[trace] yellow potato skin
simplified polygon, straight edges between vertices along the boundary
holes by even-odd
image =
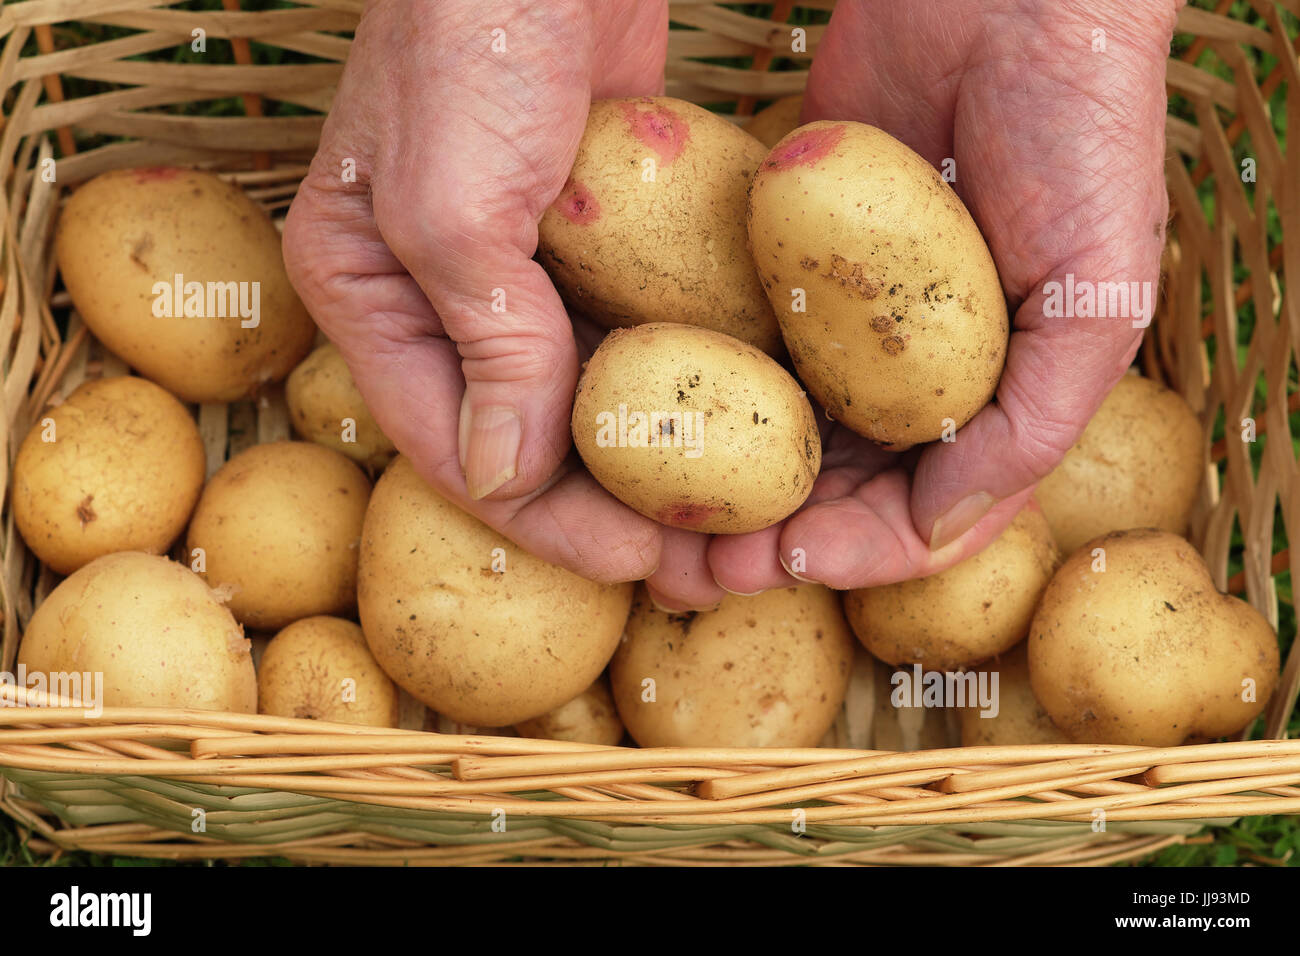
[[[611,746],[616,746],[622,741],[625,731],[616,709],[606,681],[602,677],[572,700],[536,718],[516,724],[514,729],[522,736],[530,738],[563,740]]]
[[[1027,651],[1032,691],[1054,723],[1075,742],[1175,747],[1191,737],[1215,738],[1238,732],[1262,711],[1278,682],[1279,652],[1276,636],[1266,620],[1247,603],[1216,591],[1204,560],[1186,540],[1155,528],[1114,532],[1086,543],[1065,561],[1046,590],[1032,623]],[[1245,679],[1254,681],[1255,701],[1241,700]],[[1094,548],[1105,550],[1105,571],[1094,570]]]
[[[855,122],[823,122],[807,124],[782,139],[763,161],[751,182],[747,229],[754,258],[800,380],[835,420],[883,445],[898,449],[941,438],[946,428],[962,426],[992,398],[1001,374],[1008,344],[1008,321],[1003,292],[993,260],[975,223],[952,189],[924,159],[881,130]],[[797,290],[803,290],[805,311],[795,311]]]
[[[1052,723],[1051,719],[1033,695],[1029,674],[1027,643],[1021,642],[1016,647],[994,659],[975,666],[976,671],[996,671],[998,675],[998,711],[996,716],[982,716],[979,706],[959,708],[961,746],[1012,746],[1042,744],[1070,743],[1069,738]]]
[[[255,714],[257,708],[257,684],[248,643],[235,619],[199,577],[185,567],[162,557],[136,552],[122,552],[98,558],[76,571],[55,588],[34,612],[19,649],[18,660],[30,672],[103,672],[103,706],[190,708]]]
[[[504,727],[544,715],[582,693],[601,674],[619,641],[631,602],[632,584],[598,584],[536,558],[441,497],[416,474],[409,460],[399,455],[378,480],[366,517],[361,549],[358,590],[360,620],[370,648],[381,666],[402,688],[436,712],[459,723],[482,727]],[[504,562],[504,572],[493,571],[494,561]]]
[[[579,454],[596,480],[627,505],[662,524],[708,533],[731,534],[759,530],[785,518],[805,502],[820,469],[821,448],[815,415],[797,382],[773,360],[754,347],[711,330],[676,324],[654,324],[612,331],[585,366],[574,401],[572,431]],[[681,446],[674,446],[676,424],[659,426],[660,447],[632,447],[618,436],[616,423],[621,405],[631,413],[681,413],[702,426],[683,427]],[[691,435],[699,436],[698,450],[686,447]]]
[[[539,222],[538,258],[570,308],[610,328],[647,323],[687,321],[732,335],[776,356],[782,349],[780,332],[748,253],[744,221],[747,185],[766,150],[760,142],[723,118],[692,103],[665,97],[600,100],[593,103],[568,183]],[[648,162],[653,164],[653,181],[646,181]]]
[[[756,138],[769,150],[783,138],[799,126],[799,118],[803,101],[803,95],[782,97],[755,114],[744,126],[745,131]]]
[[[164,552],[183,532],[204,485],[205,453],[200,434],[190,411],[162,388],[138,377],[117,376],[84,382],[63,403],[40,414],[21,446],[14,465],[12,499],[14,519],[23,538],[35,555],[57,573],[67,575],[100,556],[119,551]],[[54,441],[47,441],[46,419],[52,420]]]
[[[1197,417],[1182,396],[1147,378],[1126,374],[1105,399],[1080,438],[1057,467],[1039,484],[1036,494],[1058,544],[1067,555],[1091,539],[1112,531],[1150,526],[1182,535],[1187,527],[1204,472],[1205,437]]]
[[[330,342],[316,349],[291,372],[286,381],[285,395],[294,429],[302,437],[338,451],[367,468],[379,471],[396,453],[395,445],[384,434],[367,407],[338,348]],[[343,419],[351,419],[355,424],[355,441],[343,441]]]
[[[305,718],[382,727],[398,727],[399,691],[375,660],[358,625],[346,619],[322,615],[298,620],[280,631],[264,649],[258,668],[259,713],[284,717]],[[353,700],[344,700],[345,680],[355,682],[348,687]]]
[[[188,555],[203,548],[204,577],[211,586],[229,593],[229,608],[244,625],[263,630],[277,630],[299,619],[320,614],[345,614],[355,606],[358,545],[371,484],[357,465],[337,452],[311,442],[285,441],[254,445],[229,460],[212,476],[198,503],[187,536]]]
[[[715,611],[669,614],[655,609],[643,587],[639,587],[624,640],[610,665],[611,689],[618,711],[631,735],[642,747],[815,747],[834,722],[844,700],[854,653],[853,639],[834,594],[822,586],[809,584],[750,596],[727,595]],[[653,701],[647,699],[646,679],[653,680]]]
[[[894,666],[919,663],[927,670],[952,671],[1004,652],[1025,638],[1038,600],[1060,560],[1042,512],[1028,506],[1019,513],[1010,526],[982,551],[938,574],[888,585],[850,591],[844,597],[846,615],[860,641],[876,657]]]
[[[79,187],[65,205],[57,228],[55,248],[59,269],[74,304],[95,336],[136,370],[187,402],[228,402],[248,396],[261,384],[282,379],[310,349],[316,328],[285,274],[279,233],[263,210],[238,188],[207,172],[160,167],[116,170],[102,174]],[[153,312],[155,282],[172,283],[177,273],[187,282],[259,282],[261,319],[255,328],[242,328],[240,317],[156,317]]]

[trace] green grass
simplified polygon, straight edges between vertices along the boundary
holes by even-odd
[[[1169,848],[1136,865],[1179,866],[1300,865],[1300,817],[1271,816],[1244,819],[1233,826],[1213,828],[1203,842]],[[0,814],[0,866],[220,866],[229,864],[207,862],[181,863],[75,852],[63,854],[53,863],[33,854],[21,843],[14,822]],[[197,54],[187,45],[135,59],[213,63],[234,62],[229,42],[209,37],[206,54]],[[135,31],[78,23],[63,25],[54,32],[58,48],[115,38]],[[1210,341],[1210,361],[1234,360],[1242,366],[1257,319],[1252,300],[1238,310],[1239,338],[1228,354]],[[1291,578],[1289,571],[1277,576],[1280,641],[1285,655],[1297,630]],[[231,116],[243,115],[239,98],[226,97],[170,108],[173,113]],[[251,48],[256,63],[312,62],[308,57],[256,43]],[[1286,143],[1285,89],[1283,85],[1267,99],[1277,137]],[[65,92],[70,98],[110,90],[108,84],[65,79]],[[1233,74],[1212,50],[1205,50],[1195,64],[1229,81]],[[1209,176],[1197,190],[1206,216],[1213,222],[1216,182]],[[1249,3],[1239,0],[1230,11],[1234,17],[1258,26],[1267,26]],[[1247,49],[1246,54],[1261,77],[1277,63],[1273,55]],[[1234,530],[1229,569],[1230,576],[1241,571],[1242,538],[1239,525]],[[1195,112],[1185,99],[1175,95],[1170,102],[1171,114],[1195,123]],[[1275,207],[1267,210],[1270,250],[1283,238]],[[244,11],[294,7],[282,0],[243,0]],[[826,22],[827,12],[800,10],[792,22],[804,25]],[[172,7],[195,10],[220,10],[220,0],[192,0]],[[1300,414],[1289,415],[1292,450],[1300,459]],[[296,105],[267,101],[267,116],[302,113]],[[1252,464],[1257,473],[1267,440],[1279,440],[1271,434],[1250,446]],[[1253,154],[1249,135],[1244,135],[1234,147],[1235,163]],[[771,7],[764,4],[729,4],[735,10],[766,17]],[[1267,402],[1262,380],[1257,383],[1253,411],[1258,421]],[[1280,510],[1275,523],[1274,552],[1287,546]],[[232,865],[252,866],[289,865],[285,859],[244,860]],[[77,136],[78,148],[87,149],[106,141],[102,136]],[[1284,22],[1294,38],[1300,28],[1296,16],[1281,10]],[[1179,56],[1191,45],[1188,36],[1177,36],[1172,48]],[[748,61],[734,57],[709,60],[719,65],[744,67]],[[1234,283],[1243,282],[1250,273],[1239,260],[1234,267]],[[782,57],[773,64],[775,69],[799,69],[798,62]],[[1289,396],[1300,384],[1293,364],[1286,387]],[[1300,736],[1300,716],[1293,713],[1289,727],[1291,736]],[[1221,414],[1214,430],[1215,441],[1223,437],[1226,427]],[[1193,5],[1213,10],[1213,0],[1191,0]],[[1254,185],[1245,184],[1248,201],[1255,202]],[[1203,289],[1204,301],[1211,301],[1208,281]],[[34,39],[25,52],[36,52]],[[1258,721],[1255,736],[1263,731]]]

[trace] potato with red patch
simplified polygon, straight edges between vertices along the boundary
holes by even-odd
[[[774,355],[782,351],[780,331],[754,269],[744,227],[745,196],[750,178],[765,153],[762,143],[717,115],[687,102],[665,97],[594,101],[568,182],[539,224],[538,257],[570,308],[610,328],[667,321],[688,322],[730,334]]]
[[[642,585],[627,623],[627,636],[610,664],[611,689],[618,711],[632,737],[643,747],[815,747],[838,716],[848,687],[855,647],[835,594],[822,585],[808,584],[750,596],[728,595],[714,611],[669,614],[655,609]]]
[[[625,504],[662,524],[708,533],[744,533],[768,527],[793,513],[807,498],[821,466],[821,444],[814,413],[799,385],[782,367],[758,349],[729,336],[693,326],[664,323],[611,331],[586,365],[574,401],[572,431],[578,451],[595,479]]]
[[[59,220],[55,247],[60,273],[75,306],[97,338],[139,372],[187,402],[230,402],[247,396],[265,383],[282,379],[309,350],[317,329],[286,276],[278,231],[261,207],[237,187],[208,172],[169,167],[111,170],[78,187],[66,204]]]
[[[968,422],[993,396],[1003,368],[1008,342],[1008,317],[997,270],[975,222],[951,188],[924,159],[881,130],[855,122],[817,122],[803,126],[780,141],[758,167],[749,193],[748,228],[754,259],[800,379],[836,421],[881,444],[897,450],[936,439]]]

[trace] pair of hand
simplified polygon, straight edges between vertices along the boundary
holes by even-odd
[[[805,507],[777,526],[753,534],[714,537],[661,526],[615,500],[588,475],[571,450],[570,410],[580,362],[604,331],[570,319],[543,269],[534,261],[539,217],[561,191],[577,149],[590,99],[661,93],[667,41],[667,4],[661,0],[385,0],[366,7],[317,155],[290,211],[283,240],[289,275],[320,326],[339,347],[380,426],[439,492],[533,553],[597,581],[645,580],[656,603],[673,610],[712,607],[728,592],[750,593],[794,583],[786,566],[795,547],[807,556],[801,576],[839,588],[873,586],[937,572],[983,547],[1003,529],[1072,444],[1136,353],[1142,335],[1128,318],[1047,318],[1044,285],[1069,275],[1094,282],[1157,282],[1167,209],[1164,179],[1165,64],[1179,0],[840,0],[812,66],[802,117],[861,120],[889,131],[937,167],[954,159],[957,189],[988,241],[1014,316],[1007,363],[995,400],[948,442],[892,454],[839,426],[827,431],[821,474]],[[492,311],[496,289],[507,289],[508,313]]]

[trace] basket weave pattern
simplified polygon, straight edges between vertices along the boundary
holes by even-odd
[[[1108,863],[1144,855],[1241,815],[1300,812],[1300,740],[1241,741],[1166,749],[1082,745],[934,749],[903,754],[871,727],[881,676],[860,659],[844,714],[823,748],[802,750],[631,750],[482,734],[385,730],[268,717],[151,709],[108,709],[95,718],[74,707],[0,706],[0,807],[21,824],[36,852],[72,849],[184,859],[284,856],[303,862],[468,864],[546,861],[691,865]],[[115,167],[159,163],[201,165],[236,181],[275,215],[286,209],[305,170],[343,65],[360,0],[329,0],[269,12],[190,12],[133,0],[30,0],[0,7],[0,360],[3,364],[1,492],[18,445],[42,409],[89,377],[126,373],[71,312],[65,330],[54,319],[71,305],[57,288],[50,239],[63,188]],[[1206,479],[1192,532],[1220,587],[1240,591],[1278,626],[1277,575],[1295,568],[1288,550],[1273,552],[1276,515],[1288,530],[1300,515],[1289,414],[1298,408],[1292,341],[1300,332],[1300,272],[1300,150],[1283,151],[1273,130],[1268,100],[1285,85],[1288,129],[1300,129],[1300,72],[1293,3],[1253,0],[1263,28],[1229,18],[1226,0],[1214,11],[1184,9],[1177,29],[1194,43],[1168,66],[1169,91],[1190,105],[1195,121],[1169,116],[1167,173],[1173,213],[1161,305],[1142,353],[1145,372],[1178,388],[1205,422]],[[807,53],[790,54],[790,1],[763,20],[707,1],[672,3],[667,94],[703,103],[733,103],[742,117],[759,102],[801,90],[802,71],[768,69],[777,57],[808,63],[825,27],[806,25]],[[256,402],[197,408],[211,471],[251,443],[290,437],[282,392],[272,388]],[[13,671],[21,629],[58,580],[25,550],[6,508],[2,535],[3,669]],[[196,27],[213,43],[230,39],[236,64],[223,66],[127,58],[189,45]],[[1267,718],[1267,736],[1282,738],[1300,686],[1300,655],[1292,652]],[[1237,342],[1240,311],[1252,305],[1255,326],[1243,359],[1210,362],[1207,342]],[[192,116],[162,109],[222,97],[241,97],[242,116]],[[1249,415],[1267,441],[1257,472],[1235,424]],[[73,16],[111,36],[99,42],[69,42],[59,29]],[[253,66],[250,40],[312,62]],[[1234,151],[1244,141],[1257,161],[1258,181],[1247,195]],[[6,704],[48,705],[36,692],[0,685]],[[1231,72],[1231,82],[1194,65],[1207,49]],[[1235,521],[1241,530],[1243,572],[1229,580]],[[1197,188],[1212,177],[1216,215],[1207,219]],[[1293,239],[1288,249],[1268,236],[1270,212]],[[272,104],[290,104],[308,115],[265,115]],[[750,57],[749,69],[700,61]],[[1217,417],[1226,422],[1225,440],[1212,442]],[[1247,52],[1272,54],[1266,71]],[[57,182],[41,175],[57,155]],[[90,134],[114,139],[77,149]],[[833,0],[796,5],[827,12]]]

